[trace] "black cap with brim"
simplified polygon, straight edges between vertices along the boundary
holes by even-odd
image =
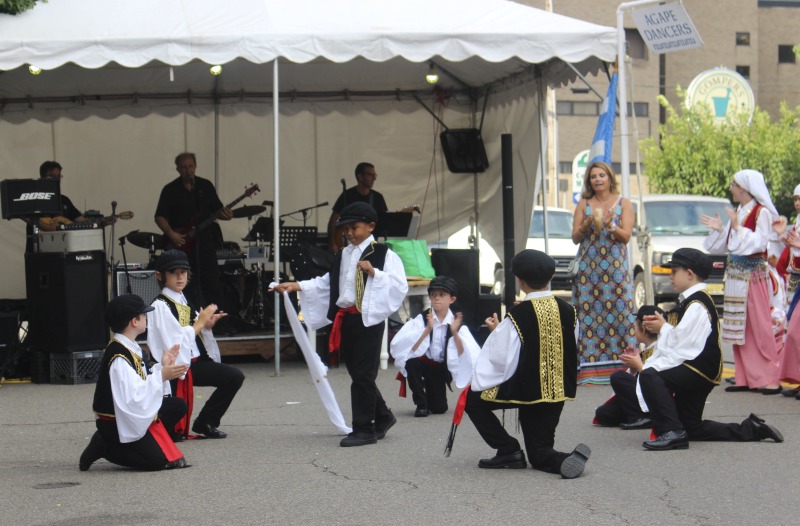
[[[357,222],[373,223],[377,223],[377,213],[373,207],[367,203],[363,202],[357,202],[346,205],[342,210],[339,218],[335,226],[338,227]]]
[[[519,277],[528,284],[540,284],[549,282],[555,273],[556,264],[553,258],[541,251],[530,249],[526,249],[515,255],[512,261],[512,270],[515,276]]]
[[[141,314],[153,311],[155,307],[146,305],[140,296],[133,294],[125,294],[112,299],[107,305],[105,309],[106,322],[112,327],[117,327],[127,325],[129,321]]]
[[[673,253],[671,262],[661,265],[665,268],[679,267],[691,270],[699,277],[704,280],[708,278],[712,267],[712,263],[710,257],[698,249],[688,248],[680,248]]]
[[[180,250],[172,249],[163,252],[158,258],[155,265],[157,271],[161,273],[180,268],[189,269],[191,268],[186,254]]]
[[[457,296],[458,284],[455,279],[447,276],[437,276],[431,280],[427,290],[429,294],[434,290],[441,290],[453,296]]]

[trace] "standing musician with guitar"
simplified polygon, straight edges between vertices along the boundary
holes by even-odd
[[[46,232],[56,231],[60,225],[83,222],[93,220],[86,217],[77,209],[69,198],[62,193],[61,197],[62,211],[61,215],[53,218],[43,217],[38,219],[37,224],[39,230]],[[62,170],[62,166],[57,161],[45,161],[40,165],[39,174],[41,179],[59,180],[63,179]],[[33,225],[29,220],[26,220],[27,224],[26,231],[27,242],[26,243],[26,253],[34,252]],[[112,223],[115,218],[111,216],[104,219],[100,222],[101,226],[106,226]]]
[[[179,154],[174,161],[179,177],[166,185],[162,189],[155,213],[155,222],[164,234],[165,248],[175,248],[185,251],[188,257],[193,275],[189,295],[194,304],[203,305],[214,303],[228,310],[224,302],[218,268],[216,250],[222,246],[222,237],[220,227],[214,220],[229,220],[233,217],[231,209],[223,205],[211,181],[196,176],[196,157],[194,153],[185,152]],[[194,228],[201,224],[203,228]]]
[[[372,189],[377,177],[377,173],[373,164],[361,161],[355,168],[356,186],[346,189],[345,179],[341,179],[343,190],[333,206],[328,225],[328,240],[330,252],[336,253],[345,246],[343,228],[336,228],[336,224],[340,217],[341,210],[346,206],[355,202],[365,202],[374,208],[377,214],[379,224],[384,214],[389,210],[382,194]]]

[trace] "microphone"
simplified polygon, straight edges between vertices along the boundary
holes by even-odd
[[[116,201],[112,201],[111,205],[112,207],[112,215],[116,214],[115,213],[115,210],[117,206],[117,202]]]

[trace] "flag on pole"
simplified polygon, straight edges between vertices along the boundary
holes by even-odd
[[[617,72],[612,74],[607,94],[602,106],[596,130],[590,150],[589,163],[600,161],[611,165],[611,153],[613,138],[614,123],[616,115],[617,85]]]

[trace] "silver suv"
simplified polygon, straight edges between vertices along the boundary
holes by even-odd
[[[642,197],[645,211],[643,228],[634,231],[635,241],[632,245],[632,256],[634,279],[634,303],[637,310],[651,298],[655,304],[677,300],[677,293],[673,290],[670,279],[670,270],[661,266],[671,261],[672,253],[679,248],[688,247],[705,251],[703,247],[703,242],[709,231],[700,221],[699,216],[704,215],[713,216],[718,213],[726,222],[725,208],[732,206],[726,199],[691,195],[651,195]],[[723,303],[723,279],[726,261],[726,256],[711,256],[713,264],[712,272],[707,281],[708,290],[718,305]],[[638,199],[632,199],[635,215],[639,216],[640,206]],[[648,272],[650,277],[651,284],[648,288]]]

